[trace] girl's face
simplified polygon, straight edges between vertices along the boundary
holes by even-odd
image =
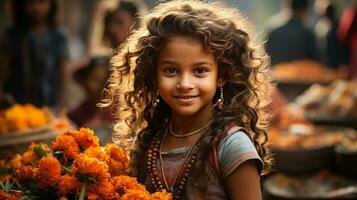
[[[218,68],[216,60],[213,54],[204,49],[200,42],[188,37],[178,36],[173,36],[167,43],[159,55],[157,70],[158,84],[159,93],[161,97],[170,107],[173,113],[183,116],[189,116],[204,112],[210,113],[213,99],[218,86]]]
[[[128,36],[131,27],[134,23],[134,19],[129,12],[128,12],[124,10],[121,10],[114,12],[111,19],[108,25],[108,34],[112,42],[115,47],[120,44],[124,42]]]

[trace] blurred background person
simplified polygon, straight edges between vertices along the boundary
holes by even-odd
[[[280,3],[280,10],[274,15],[270,17],[265,21],[264,22],[262,26],[262,30],[266,33],[270,33],[273,30],[287,23],[287,22],[291,17],[291,11],[289,7],[289,2],[287,1],[283,1],[281,2]]]
[[[276,64],[282,62],[287,62],[295,60],[302,59],[319,60],[317,47],[316,44],[316,39],[312,31],[305,27],[308,15],[308,0],[292,0],[290,3],[290,8],[292,15],[288,22],[281,26],[275,29],[268,33],[267,44],[267,50],[271,57],[272,64]]]
[[[0,51],[0,65],[1,71],[0,88],[0,92],[13,96],[14,100],[19,103],[30,103],[39,106],[45,106],[56,107],[60,106],[63,92],[64,77],[66,61],[68,56],[67,45],[65,36],[59,29],[56,16],[57,16],[58,8],[55,0],[12,0],[11,5],[13,17],[13,25],[6,30],[1,40]]]
[[[105,84],[108,77],[109,67],[109,58],[105,56],[97,56],[91,58],[89,62],[84,65],[76,70],[73,75],[74,80],[82,87],[85,92],[85,97],[83,101],[76,107],[71,109],[68,113],[68,117],[79,127],[89,127],[93,128],[105,125],[105,123],[109,124],[113,122],[109,113],[104,113],[101,109],[97,107],[97,103],[100,101]]]
[[[320,52],[320,56],[323,63],[327,66],[331,68],[338,68],[342,65],[343,61],[343,54],[345,53],[341,43],[338,39],[337,34],[338,24],[338,20],[336,10],[336,8],[334,4],[328,0],[316,0],[314,5],[314,9],[321,14],[314,27],[314,31],[316,35],[318,47]]]
[[[89,55],[109,55],[116,48],[122,43],[124,42],[132,30],[136,29],[140,24],[140,19],[146,12],[146,7],[143,2],[139,1],[133,1],[127,0],[119,1],[101,1],[98,6],[91,33],[89,43]]]
[[[340,23],[338,29],[338,37],[341,42],[348,48],[348,61],[347,66],[348,70],[349,78],[356,78],[357,76],[357,7],[355,2],[351,1],[348,7],[345,9],[343,14],[340,20]]]

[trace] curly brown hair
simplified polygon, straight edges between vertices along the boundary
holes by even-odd
[[[271,156],[267,147],[267,136],[266,129],[268,118],[263,109],[269,101],[269,96],[271,89],[271,80],[268,74],[269,59],[262,45],[257,43],[255,34],[252,27],[242,15],[235,9],[227,8],[217,3],[205,3],[189,0],[178,0],[160,4],[146,18],[146,24],[131,34],[127,42],[118,49],[112,60],[111,74],[104,104],[111,104],[117,98],[120,109],[118,114],[119,120],[115,127],[116,133],[114,137],[118,142],[127,147],[134,144],[131,149],[131,173],[142,180],[146,177],[146,169],[140,166],[140,161],[145,160],[145,153],[151,140],[155,134],[159,134],[170,115],[170,107],[162,100],[155,109],[152,103],[156,96],[157,86],[156,67],[159,53],[171,36],[188,36],[200,42],[206,50],[212,52],[216,58],[219,68],[219,77],[225,80],[224,91],[224,104],[222,109],[212,108],[213,120],[209,129],[203,136],[203,140],[201,146],[200,157],[195,164],[195,170],[206,164],[212,145],[216,145],[225,134],[229,125],[234,124],[246,129],[264,163],[263,175],[270,170],[271,162]],[[219,98],[219,89],[214,98],[214,102]]]

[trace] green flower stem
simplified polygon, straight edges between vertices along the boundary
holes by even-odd
[[[82,185],[81,192],[80,193],[79,200],[84,200],[85,199],[86,189],[87,187],[88,181],[86,178],[84,182]]]

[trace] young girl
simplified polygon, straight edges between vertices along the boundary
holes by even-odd
[[[112,98],[124,93],[124,97],[119,97],[121,109],[120,114],[122,121],[117,124],[118,139],[123,143],[130,144],[130,137],[136,136],[131,155],[131,173],[151,191],[166,190],[172,192],[174,199],[233,199],[252,200],[261,199],[259,175],[268,172],[270,165],[271,157],[266,146],[267,136],[265,129],[267,118],[263,111],[270,88],[270,81],[267,72],[268,58],[261,46],[254,44],[254,35],[249,25],[238,11],[226,8],[216,3],[203,3],[196,1],[186,1],[178,0],[158,5],[146,19],[146,24],[130,36],[127,42],[113,59],[113,63],[108,94],[113,94]],[[122,120],[130,127],[130,134],[124,133]],[[110,103],[109,97],[105,103]]]

